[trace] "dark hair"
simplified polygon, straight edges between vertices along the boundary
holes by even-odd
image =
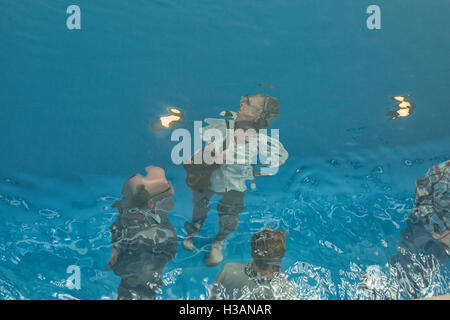
[[[270,228],[261,231],[253,235],[251,239],[252,256],[256,265],[260,267],[265,268],[268,262],[275,262],[273,261],[281,262],[286,252],[285,234],[283,231],[277,230],[275,231]]]
[[[260,97],[264,97],[264,102],[263,109],[260,115],[255,121],[255,128],[258,129],[263,129],[269,127],[269,119],[271,118],[275,118],[279,116],[279,102],[277,98],[268,95],[260,92],[257,93],[250,96]]]
[[[272,96],[259,92],[255,94],[252,96],[264,97],[265,99],[265,110],[269,113],[268,116],[270,118],[275,118],[279,116],[279,103],[278,99]]]
[[[148,202],[151,198],[152,196],[145,188],[143,184],[136,186],[136,191],[134,195],[133,196],[132,203],[138,208],[146,208],[148,204]]]
[[[173,189],[170,183],[169,182],[167,189],[159,193],[152,194],[149,192],[147,190],[143,184],[141,184],[137,186],[135,194],[133,195],[132,202],[137,208],[146,208],[148,205],[148,201],[151,200],[155,203],[172,195],[173,195]]]

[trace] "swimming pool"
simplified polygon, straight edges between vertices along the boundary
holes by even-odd
[[[264,92],[280,99],[280,117],[271,122],[290,156],[275,177],[257,178],[257,190],[248,192],[238,228],[224,243],[225,262],[245,263],[250,260],[250,236],[270,223],[288,231],[286,256],[281,264],[292,281],[297,282],[301,299],[373,299],[357,288],[363,272],[371,268],[385,276],[412,207],[415,181],[433,165],[450,159],[448,92],[450,39],[444,35],[450,23],[444,13],[450,6],[449,1],[376,1],[381,10],[381,29],[368,30],[366,9],[371,3],[356,4],[352,1],[228,1],[226,5],[212,1],[112,1],[75,1],[81,10],[81,30],[68,30],[66,8],[73,3],[43,0],[27,3],[9,0],[0,2],[0,67],[2,74],[0,124],[1,143],[0,170],[0,299],[116,299],[119,278],[105,268],[111,249],[109,227],[118,214],[110,206],[119,199],[123,180],[151,165],[164,167],[175,190],[175,209],[169,214],[180,240],[176,257],[165,266],[159,299],[207,299],[207,289],[224,264],[209,268],[202,261],[218,228],[216,209],[217,198],[212,198],[212,209],[192,253],[183,249],[181,243],[185,233],[183,226],[192,212],[191,192],[185,183],[185,170],[171,161],[171,129],[153,133],[151,124],[171,106],[183,109],[186,120],[178,126],[192,131],[194,121],[216,116],[224,109],[238,110],[240,98],[247,93]],[[421,289],[423,297],[450,293],[448,261],[426,271],[431,281]],[[410,116],[389,120],[387,113],[396,103],[391,97],[410,94],[415,107]],[[67,287],[69,265],[81,268],[81,288]],[[400,294],[394,298],[409,298]]]

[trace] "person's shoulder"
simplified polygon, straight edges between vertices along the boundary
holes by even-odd
[[[232,262],[227,262],[222,268],[216,280],[222,283],[234,283],[241,280],[238,280],[246,277],[245,268],[245,264],[243,264]]]
[[[222,270],[225,273],[238,272],[245,269],[245,264],[236,263],[234,262],[229,262],[225,264]]]
[[[230,269],[241,268],[245,266],[245,264],[242,264],[234,262],[229,262],[225,264],[223,268],[226,269]]]

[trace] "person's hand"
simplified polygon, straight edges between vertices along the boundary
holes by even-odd
[[[111,255],[108,261],[108,268],[111,269],[112,269],[115,264],[117,263],[119,251],[115,248],[113,246],[111,253]]]
[[[259,172],[255,172],[254,170],[253,175],[255,177],[264,177],[273,176],[273,174],[260,174]]]
[[[117,221],[113,222],[110,226],[110,228],[109,228],[111,233],[114,233],[112,232],[116,229],[114,227],[118,226]]]

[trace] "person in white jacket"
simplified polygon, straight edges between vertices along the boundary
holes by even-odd
[[[220,114],[232,119],[204,119],[208,126],[204,128],[203,137],[205,141],[210,143],[210,136],[206,133],[210,130],[215,130],[223,137],[223,141],[215,141],[216,145],[222,145],[227,149],[223,149],[223,161],[208,177],[207,185],[200,190],[192,187],[193,193],[193,207],[192,221],[185,222],[185,228],[187,235],[183,243],[184,249],[193,251],[194,247],[194,236],[200,231],[209,211],[209,200],[215,194],[222,197],[219,201],[217,207],[219,218],[219,231],[209,253],[206,256],[205,263],[209,266],[217,265],[223,261],[222,246],[223,241],[238,227],[238,216],[244,209],[244,197],[247,189],[246,181],[254,181],[254,171],[252,165],[260,150],[264,148],[269,149],[264,155],[269,168],[276,169],[286,161],[288,154],[278,139],[268,136],[259,130],[269,127],[269,119],[279,115],[279,106],[278,99],[261,93],[242,97],[238,113],[225,111]],[[233,133],[231,138],[229,132]]]

